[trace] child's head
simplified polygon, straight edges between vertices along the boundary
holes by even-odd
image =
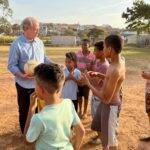
[[[103,41],[98,41],[100,42],[96,42],[94,45],[94,51],[95,57],[98,59],[102,59],[100,58],[104,57],[104,51],[103,53],[104,46],[103,42],[104,43]]]
[[[70,52],[66,53],[66,56],[65,63],[68,68],[75,68],[77,59],[75,52]]]
[[[61,89],[63,85],[64,80],[64,76],[63,72],[57,64],[41,64],[37,66],[34,71],[36,85],[35,90],[36,93],[39,98],[43,99],[45,94],[49,93],[49,94],[53,95],[59,93],[59,92]]]
[[[83,39],[82,42],[82,49],[83,51],[87,51],[90,45],[90,41],[87,39]]]
[[[106,57],[111,57],[111,53],[113,52],[113,53],[117,54],[121,53],[122,47],[122,42],[121,38],[117,35],[110,35],[105,38],[104,47],[104,52]]]

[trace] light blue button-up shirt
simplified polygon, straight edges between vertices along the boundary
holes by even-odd
[[[45,54],[44,48],[44,44],[43,43],[39,38],[36,38],[32,41],[34,42],[29,42],[26,37],[23,34],[17,38],[12,44],[10,48],[8,64],[8,68],[12,74],[16,75],[17,72],[21,72],[24,73],[24,66],[27,61],[32,60],[36,60],[41,62],[42,63],[51,63],[51,62]],[[26,79],[16,76],[15,77],[15,82],[16,82],[22,87],[28,89],[35,88],[35,86],[34,79]]]

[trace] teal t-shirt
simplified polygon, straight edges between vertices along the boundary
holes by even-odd
[[[42,111],[34,115],[33,116],[31,120],[29,128],[26,135],[26,138],[28,142],[32,142],[36,141],[36,150],[73,150],[73,148],[70,142],[71,128],[71,126],[73,126],[79,123],[81,121],[80,120],[76,112],[72,103],[72,101],[65,99],[60,103],[58,104],[48,105],[43,108]]]

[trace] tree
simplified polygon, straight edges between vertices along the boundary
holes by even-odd
[[[127,26],[127,30],[128,29],[132,30],[137,31],[138,34],[142,33],[142,31],[144,31],[148,33],[150,33],[150,4],[146,3],[142,0],[137,0],[133,2],[133,7],[129,8],[128,6],[126,12],[123,12],[122,17],[126,19],[126,23],[128,24]]]
[[[11,32],[11,25],[9,21],[3,17],[1,17],[0,20],[0,35],[1,33],[10,34]]]
[[[0,17],[4,17],[4,18],[9,16],[9,18],[12,14],[12,10],[9,5],[9,1],[7,0],[0,0],[0,9],[2,12],[2,16]]]
[[[87,32],[87,36],[92,40],[92,43],[96,43],[94,42],[100,38],[100,36],[104,36],[104,30],[103,30],[99,28],[94,28],[90,29],[88,33]]]
[[[63,34],[63,35],[70,36],[75,36],[75,34],[73,30],[71,29],[66,29]]]
[[[20,25],[16,23],[17,24],[13,24],[12,26],[12,30],[14,35],[19,35],[21,31],[21,26]]]
[[[0,33],[4,33],[9,34],[11,31],[11,25],[9,21],[8,22],[8,18],[12,16],[12,11],[9,5],[9,1],[7,0],[0,0],[0,10],[2,13],[2,15],[0,17]]]

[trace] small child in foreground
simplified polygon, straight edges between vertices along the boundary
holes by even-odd
[[[78,107],[78,101],[77,97],[78,87],[78,83],[80,79],[81,73],[76,67],[76,54],[73,52],[68,52],[67,54],[66,52],[66,57],[65,61],[66,67],[64,70],[65,80],[64,85],[62,91],[62,97],[64,98],[71,99],[74,105],[76,111],[77,113]]]
[[[26,141],[30,143],[36,142],[35,146],[37,150],[43,150],[41,149],[50,150],[54,150],[58,149],[65,150],[79,150],[81,146],[83,138],[85,131],[83,126],[77,114],[71,101],[65,99],[61,99],[60,96],[60,91],[63,85],[64,81],[64,75],[62,71],[58,65],[56,64],[41,64],[35,68],[35,82],[36,84],[35,91],[31,96],[30,101],[30,105],[27,119],[25,127],[24,133],[26,137]],[[46,106],[39,113],[35,114],[35,110],[37,106],[37,98],[42,99],[45,101]],[[75,142],[73,146],[70,141],[71,131],[71,126],[74,126],[75,136]]]

